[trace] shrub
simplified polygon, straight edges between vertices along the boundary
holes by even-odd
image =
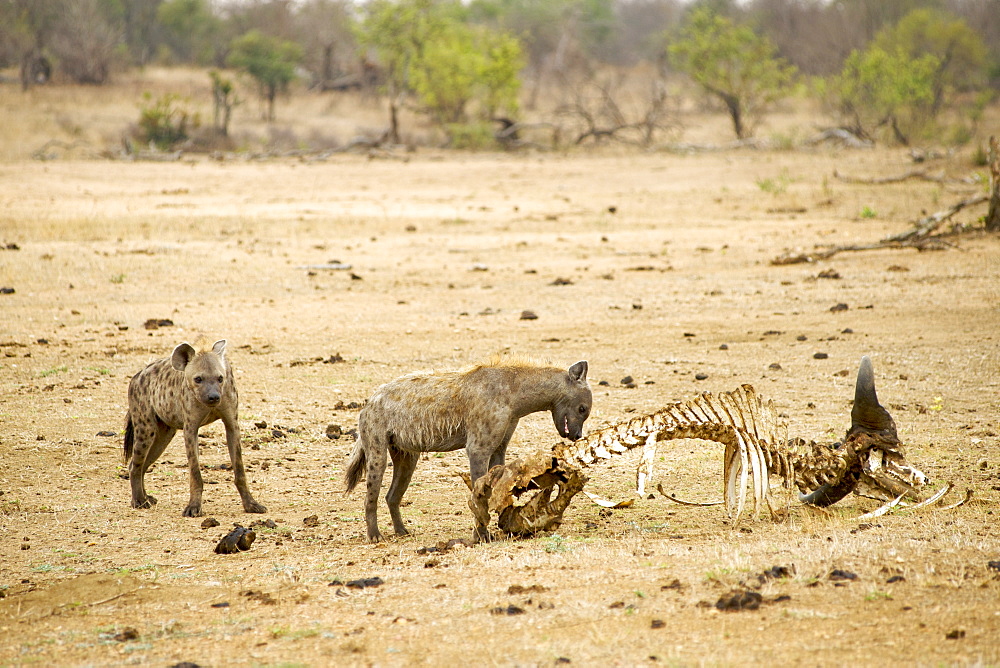
[[[139,140],[145,143],[151,144],[162,150],[168,150],[178,143],[187,139],[189,123],[196,126],[196,121],[186,109],[181,106],[181,99],[178,95],[170,93],[165,94],[153,101],[151,94],[147,92],[142,96],[147,105],[140,107],[139,132]]]

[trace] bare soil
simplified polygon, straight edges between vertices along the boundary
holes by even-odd
[[[948,250],[848,252],[816,265],[771,266],[770,260],[786,249],[875,241],[978,191],[968,154],[933,163],[946,182],[914,180],[879,186],[843,182],[834,173],[877,178],[913,169],[904,151],[818,151],[671,154],[471,155],[419,152],[382,160],[340,155],[324,160],[222,161],[197,158],[169,164],[92,161],[10,162],[0,166],[0,287],[15,288],[0,303],[0,665],[233,665],[601,665],[690,664],[879,665],[998,664],[1000,655],[1000,544],[996,501],[1000,487],[1000,238],[974,233],[951,237]],[[557,534],[428,552],[421,549],[471,534],[461,451],[422,459],[403,508],[413,536],[374,546],[365,544],[361,494],[343,495],[343,471],[360,405],[378,385],[410,371],[458,368],[497,352],[527,355],[562,366],[588,359],[595,400],[590,430],[707,391],[725,391],[750,382],[788,417],[792,435],[833,441],[847,428],[858,360],[872,356],[880,398],[896,419],[909,459],[939,485],[956,484],[946,503],[973,489],[972,502],[953,510],[923,509],[859,521],[878,502],[853,495],[823,514],[792,503],[787,522],[759,519],[734,530],[720,507],[683,507],[658,496],[609,512],[578,496]],[[131,510],[120,441],[129,377],[181,342],[227,338],[241,394],[241,422],[252,493],[270,509],[266,516],[244,515],[232,482],[221,423],[202,429],[205,509],[221,526],[181,516],[189,489],[182,441],[178,436],[146,479],[159,504],[151,510]],[[654,482],[686,499],[720,498],[722,453],[714,444],[681,440],[661,449]],[[590,469],[588,490],[618,499],[631,498],[637,457]],[[550,446],[558,438],[547,414],[523,419],[510,448],[513,455]],[[272,519],[247,552],[217,556],[212,549],[233,524]],[[720,611],[715,603],[742,585],[762,594],[758,610]],[[961,211],[955,222],[973,223],[986,209]],[[376,576],[382,585],[358,589],[345,583]],[[789,568],[788,578],[759,577],[775,565]],[[853,580],[830,579],[835,568],[856,574]]]

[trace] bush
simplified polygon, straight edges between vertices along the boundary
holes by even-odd
[[[144,143],[151,144],[162,150],[168,150],[178,143],[187,139],[189,123],[196,127],[198,122],[186,109],[180,106],[181,99],[177,94],[168,93],[153,101],[151,94],[147,92],[142,97],[148,104],[140,108],[139,131],[138,139]]]
[[[476,123],[459,123],[447,124],[445,128],[448,134],[450,147],[455,149],[478,150],[494,149],[497,145],[492,124],[485,122]]]

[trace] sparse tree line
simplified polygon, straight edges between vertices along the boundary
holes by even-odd
[[[0,0],[0,67],[17,69],[24,89],[55,79],[99,86],[127,68],[159,63],[238,69],[255,85],[268,119],[274,119],[276,98],[297,79],[322,92],[355,89],[388,100],[387,141],[401,142],[400,110],[420,111],[457,146],[519,145],[527,116],[541,121],[572,118],[576,142],[619,140],[647,146],[674,124],[678,81],[694,82],[698,100],[726,111],[737,139],[747,140],[773,104],[790,95],[815,97],[841,128],[862,141],[882,140],[906,144],[936,131],[938,140],[960,142],[971,137],[983,110],[1000,91],[1000,15],[995,0],[695,0],[467,0],[298,0]],[[225,135],[235,98],[232,81],[213,69],[214,128]],[[150,122],[173,142],[174,99],[153,103]],[[940,118],[950,118],[950,135],[940,136]]]

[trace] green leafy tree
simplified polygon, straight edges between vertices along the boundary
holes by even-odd
[[[256,30],[252,30],[233,41],[227,61],[229,65],[245,72],[254,79],[257,84],[260,97],[266,103],[265,120],[274,121],[274,104],[277,94],[286,90],[295,77],[295,67],[302,59],[302,49],[295,43],[268,36]]]
[[[911,11],[894,26],[883,30],[876,37],[872,45],[888,53],[900,52],[914,60],[928,54],[937,58],[938,64],[933,79],[933,112],[937,113],[943,106],[950,91],[978,89],[985,83],[987,52],[982,37],[968,26],[963,20],[940,10],[924,8]]]
[[[886,127],[891,129],[894,139],[903,145],[908,144],[910,135],[925,126],[934,113],[934,82],[941,63],[935,55],[927,54],[915,59],[900,49],[890,52],[874,45],[863,52],[855,51],[846,59],[843,70],[833,81],[832,90],[852,131],[860,136],[872,139],[877,128]]]
[[[700,7],[692,11],[682,28],[678,37],[669,45],[668,52],[675,67],[688,75],[707,92],[719,98],[725,105],[738,138],[743,139],[752,136],[753,127],[769,105],[787,95],[797,70],[777,56],[775,46],[768,40],[755,34],[751,27],[739,25],[705,7]]]
[[[422,57],[425,46],[431,43],[432,36],[440,30],[440,18],[433,10],[436,4],[431,0],[405,0],[399,3],[388,0],[375,0],[366,6],[366,12],[357,29],[357,39],[361,45],[373,50],[386,74],[386,90],[389,101],[390,121],[389,135],[392,142],[399,143],[399,110],[404,97],[411,87],[410,81],[413,70]]]
[[[394,142],[399,142],[398,110],[407,94],[415,95],[421,108],[437,123],[446,127],[474,120],[488,120],[502,111],[513,114],[517,112],[517,96],[520,84],[518,74],[523,65],[520,46],[517,40],[505,33],[467,24],[461,20],[463,10],[460,5],[429,0],[378,0],[370,4],[358,32],[359,42],[373,49],[386,72],[390,109],[390,134]]]
[[[442,24],[440,32],[431,43],[426,45],[413,70],[411,84],[421,103],[434,120],[443,125],[469,121],[469,106],[474,102],[479,104],[476,115],[481,120],[489,120],[502,110],[512,114],[517,113],[518,73],[522,65],[521,52],[518,42],[510,36],[451,21]]]
[[[175,57],[181,62],[205,64],[211,61],[213,54],[211,35],[220,29],[220,21],[212,12],[208,0],[166,0],[157,9],[157,18],[163,29],[165,42]]]

